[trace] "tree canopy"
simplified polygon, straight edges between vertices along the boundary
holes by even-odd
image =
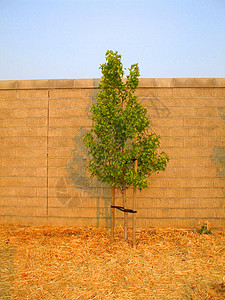
[[[167,165],[169,159],[166,153],[157,151],[160,146],[160,138],[155,132],[150,132],[149,127],[150,121],[146,115],[147,111],[138,101],[135,91],[138,87],[140,74],[138,64],[134,64],[128,69],[129,73],[124,80],[125,72],[121,60],[121,55],[116,51],[110,50],[106,52],[106,62],[100,65],[102,76],[100,83],[100,91],[97,97],[97,102],[91,106],[92,118],[92,127],[89,133],[85,135],[84,142],[88,149],[90,157],[90,160],[87,168],[92,176],[96,176],[100,182],[104,182],[112,186],[123,189],[132,185],[137,187],[141,190],[147,187],[147,178],[156,172],[164,171]],[[135,173],[134,166],[134,160],[138,160],[138,169]]]

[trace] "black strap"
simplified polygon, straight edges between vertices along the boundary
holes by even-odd
[[[123,207],[119,206],[115,206],[111,205],[111,208],[115,208],[121,211],[131,213],[136,213],[138,212],[131,209],[126,209]]]

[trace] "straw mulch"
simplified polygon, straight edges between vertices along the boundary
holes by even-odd
[[[69,227],[32,227],[0,226],[0,299],[116,299],[225,299],[225,231],[213,231],[211,235],[200,234],[193,230],[153,229],[137,229],[137,250],[133,249],[129,243],[123,243],[123,232],[121,227],[116,229],[115,242],[110,245],[110,232],[105,229]]]

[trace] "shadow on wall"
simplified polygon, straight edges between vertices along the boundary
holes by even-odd
[[[78,134],[74,137],[75,145],[73,152],[73,156],[67,166],[67,170],[69,174],[72,184],[77,191],[80,191],[78,198],[72,198],[68,206],[71,207],[82,206],[87,199],[93,199],[93,207],[97,200],[96,214],[97,222],[97,226],[99,226],[100,218],[104,218],[106,227],[109,227],[110,217],[111,194],[111,190],[109,186],[103,184],[98,182],[96,178],[91,178],[86,170],[87,162],[88,161],[87,157],[88,155],[87,150],[83,143],[83,138],[88,131],[86,128],[80,128]],[[103,203],[103,205],[100,204]]]
[[[72,185],[76,191],[76,196],[71,198],[67,203],[63,203],[68,207],[72,207],[85,206],[85,202],[89,199],[93,199],[93,207],[97,206],[96,207],[96,218],[97,222],[96,226],[98,227],[100,223],[100,219],[104,219],[105,224],[106,228],[110,226],[111,194],[111,189],[109,186],[99,182],[96,178],[91,178],[86,170],[86,168],[88,161],[88,151],[83,142],[83,138],[89,130],[84,127],[80,127],[78,132],[74,138],[75,145],[72,154],[72,158],[67,165],[67,172],[68,172],[70,181],[72,181]],[[91,90],[89,96],[92,100],[91,102],[96,101],[96,92],[93,90]],[[89,107],[87,107],[88,113],[87,111],[88,118],[92,119],[89,113],[89,109],[92,104],[92,102]],[[61,179],[65,181],[67,179]]]
[[[168,108],[160,98],[156,97],[150,93],[148,94],[150,95],[143,97],[138,97],[139,101],[147,110],[147,117],[151,120],[152,117],[163,118],[169,117],[171,114],[169,107]]]
[[[219,147],[215,146],[213,150],[213,154],[211,155],[211,159],[217,166],[217,177],[224,177],[225,179],[225,148],[223,147]],[[224,191],[225,193],[225,190]]]
[[[225,178],[225,148],[223,147],[214,146],[213,153],[210,157],[212,161],[217,167],[217,177],[221,177]],[[219,115],[224,121],[225,123],[225,106],[223,107],[218,108]],[[225,188],[223,188],[223,191],[225,195]],[[225,99],[224,100],[225,102]]]

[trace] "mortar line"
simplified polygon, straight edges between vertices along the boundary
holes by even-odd
[[[50,91],[48,88],[48,99],[47,116],[47,165],[46,163],[47,170],[46,174],[47,178],[46,179],[47,191],[46,198],[47,196],[46,203],[46,214],[48,217],[49,209],[49,193],[48,189],[49,183],[49,101],[50,95]]]

